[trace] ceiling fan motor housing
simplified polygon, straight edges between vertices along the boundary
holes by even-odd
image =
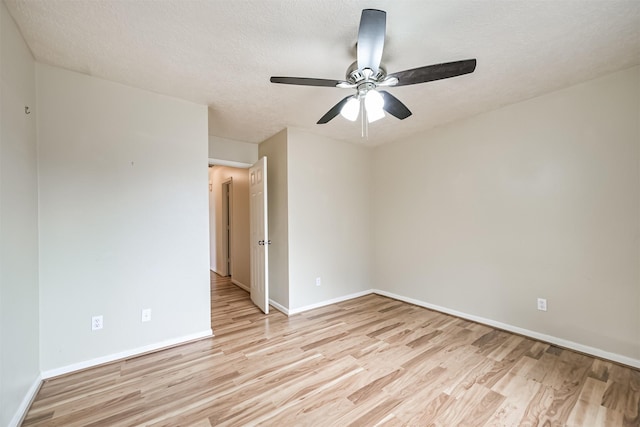
[[[355,84],[359,84],[363,80],[367,80],[377,82],[384,80],[386,76],[386,71],[382,66],[378,67],[378,72],[376,73],[372,70],[368,68],[362,70],[358,68],[357,60],[351,64],[348,69],[346,73],[346,80],[351,83]]]

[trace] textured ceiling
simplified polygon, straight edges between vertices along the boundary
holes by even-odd
[[[4,0],[38,61],[140,88],[209,105],[210,135],[256,143],[289,126],[334,138],[373,145],[391,141],[451,121],[484,112],[640,63],[640,0],[556,1],[455,0],[439,1],[258,0]],[[377,8],[387,11],[387,34],[383,62],[389,73],[436,63],[475,58],[478,62],[475,73],[447,80],[388,89],[411,109],[414,115],[403,121],[389,116],[371,125],[369,141],[360,140],[360,125],[338,117],[326,125],[314,124],[331,107],[350,92],[345,89],[278,85],[268,82],[271,75],[341,79],[354,59],[360,13],[363,8]]]

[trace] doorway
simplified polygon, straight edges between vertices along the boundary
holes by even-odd
[[[249,216],[249,169],[215,165],[209,169],[209,207],[210,259],[210,269],[219,276],[229,278],[232,283],[248,291],[250,287],[250,255]]]

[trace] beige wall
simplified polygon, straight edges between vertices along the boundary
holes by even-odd
[[[295,129],[288,129],[288,184],[290,297],[289,308],[294,310],[368,290],[373,286],[370,281],[371,237],[372,229],[370,203],[370,176],[371,150],[361,145],[332,140]],[[321,277],[321,286],[316,286],[316,277]]]
[[[159,95],[76,73],[37,64],[40,246],[40,296],[41,368],[45,371],[77,366],[87,361],[207,334],[210,330],[207,181],[207,107]],[[92,315],[104,315],[104,330],[91,331],[90,324]],[[152,308],[152,322],[140,323],[141,311],[145,308]]]
[[[318,136],[296,129],[288,128],[259,145],[260,156],[267,156],[268,163],[269,237],[272,241],[269,253],[269,283],[271,299],[290,312],[329,302],[371,289],[370,273],[371,247],[371,196],[370,173],[371,151],[363,147]],[[316,278],[321,278],[321,286],[316,286]]]
[[[267,185],[268,207],[268,224],[269,238],[272,242],[269,248],[269,298],[284,308],[288,308],[290,303],[289,276],[289,254],[288,207],[287,130],[284,130],[259,144],[259,157],[267,157]]]
[[[231,179],[232,192],[231,209],[232,219],[231,252],[230,256],[232,260],[232,270],[230,274],[236,283],[248,289],[250,285],[249,208],[249,192],[248,169],[243,169],[220,166],[209,167],[209,181],[211,185],[210,196],[210,212],[211,254],[210,265],[212,270],[220,274],[224,274],[223,240],[222,189],[223,184]]]
[[[375,195],[374,212],[375,255],[373,261],[376,287],[389,292],[631,358],[640,361],[640,159],[639,154],[640,68],[636,67],[485,114],[375,149],[374,156]],[[536,311],[536,297],[548,298],[548,312]]]
[[[39,371],[39,328],[37,182],[36,119],[38,112],[36,105],[34,60],[8,12],[4,3],[0,2],[0,334],[0,426],[16,425],[38,383]],[[30,106],[31,114],[25,115],[24,106]]]

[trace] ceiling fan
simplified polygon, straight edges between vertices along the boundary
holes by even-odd
[[[357,45],[357,60],[347,70],[345,80],[336,80],[294,77],[271,77],[270,81],[274,83],[309,86],[336,87],[356,90],[356,94],[345,97],[328,111],[316,124],[325,124],[340,114],[348,120],[355,121],[362,111],[363,130],[366,124],[384,117],[384,111],[402,120],[413,114],[403,103],[390,93],[379,88],[404,86],[449,78],[474,72],[476,65],[476,59],[471,59],[425,66],[413,69],[387,74],[381,63],[385,39],[386,23],[386,12],[374,9],[363,9],[361,17]]]

